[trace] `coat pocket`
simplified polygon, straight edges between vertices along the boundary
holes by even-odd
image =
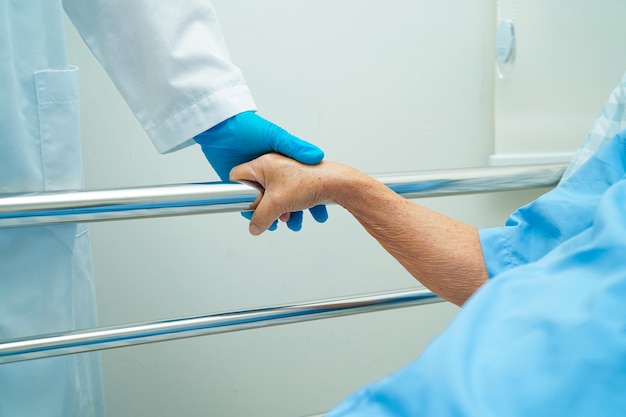
[[[82,174],[82,161],[80,140],[79,101],[79,72],[77,67],[70,67],[65,70],[46,70],[35,73],[35,80],[39,118],[39,123],[44,181],[45,190],[80,189],[83,183]]]
[[[65,190],[77,190],[83,186],[83,174],[80,138],[79,89],[79,72],[77,67],[70,67],[64,70],[44,70],[35,73],[35,81],[39,122],[40,147],[44,189],[48,191]],[[73,249],[76,235],[76,224],[63,224],[49,227],[68,248]]]

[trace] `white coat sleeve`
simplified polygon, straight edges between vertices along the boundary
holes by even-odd
[[[240,70],[232,63],[212,5],[208,0],[164,1],[142,0],[63,0],[66,12],[91,50],[103,66],[160,153],[170,152],[192,144],[194,136],[230,117],[242,112],[257,109]]]

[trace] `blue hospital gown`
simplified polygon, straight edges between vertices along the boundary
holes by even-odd
[[[402,416],[549,417],[596,416],[626,416],[626,132],[622,132],[603,146],[556,188],[513,214],[504,227],[480,231],[480,235],[488,270],[492,279],[475,293],[445,331],[433,340],[418,359],[404,368],[354,394],[329,413],[327,417],[348,416],[371,417]]]

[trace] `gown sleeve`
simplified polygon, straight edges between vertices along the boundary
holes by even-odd
[[[228,118],[244,111],[256,110],[254,101],[239,68],[232,63],[212,4],[206,0],[192,0],[183,2],[140,0],[63,0],[65,10],[84,40],[106,71],[160,153],[171,152],[194,143],[192,138],[198,134]]]
[[[484,285],[469,299],[449,326],[428,345],[420,357],[395,373],[358,391],[329,413],[327,417],[375,416],[380,417],[408,416],[552,417],[591,416],[614,417],[622,416],[626,407],[626,274],[623,255],[626,251],[626,181],[622,180],[609,188],[599,200],[590,227],[560,245],[538,261],[508,270]]]
[[[539,260],[561,243],[589,228],[592,224],[594,214],[601,197],[607,189],[624,177],[624,152],[626,132],[622,131],[590,158],[577,171],[551,191],[513,213],[502,227],[479,230],[479,235],[488,272],[492,278],[509,269]]]

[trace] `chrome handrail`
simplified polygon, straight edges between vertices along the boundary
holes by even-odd
[[[405,292],[283,306],[125,326],[96,329],[0,341],[0,364],[4,363],[147,343],[282,324],[437,302],[442,300],[427,290]],[[88,190],[5,195],[0,198],[0,227],[137,218],[205,213],[243,211],[259,195],[259,191],[248,185],[226,182],[220,183],[190,184],[108,190]],[[534,166],[494,167],[373,176],[403,197],[412,198],[550,187],[558,183],[565,169],[566,165],[532,165]]]
[[[22,194],[0,194],[0,227],[10,227],[75,222],[87,222],[109,220],[242,211],[247,209],[260,192],[255,188],[244,184],[227,182],[169,185],[137,188],[43,192]],[[565,170],[566,165],[535,165],[529,166],[478,168],[379,175],[374,177],[401,195],[411,198],[549,187],[556,184]]]
[[[40,358],[100,350],[214,334],[343,316],[439,302],[443,300],[426,289],[415,290],[305,303],[215,314],[210,315],[114,327],[100,328],[38,336],[34,338],[26,338],[7,340],[0,343],[0,364]]]

